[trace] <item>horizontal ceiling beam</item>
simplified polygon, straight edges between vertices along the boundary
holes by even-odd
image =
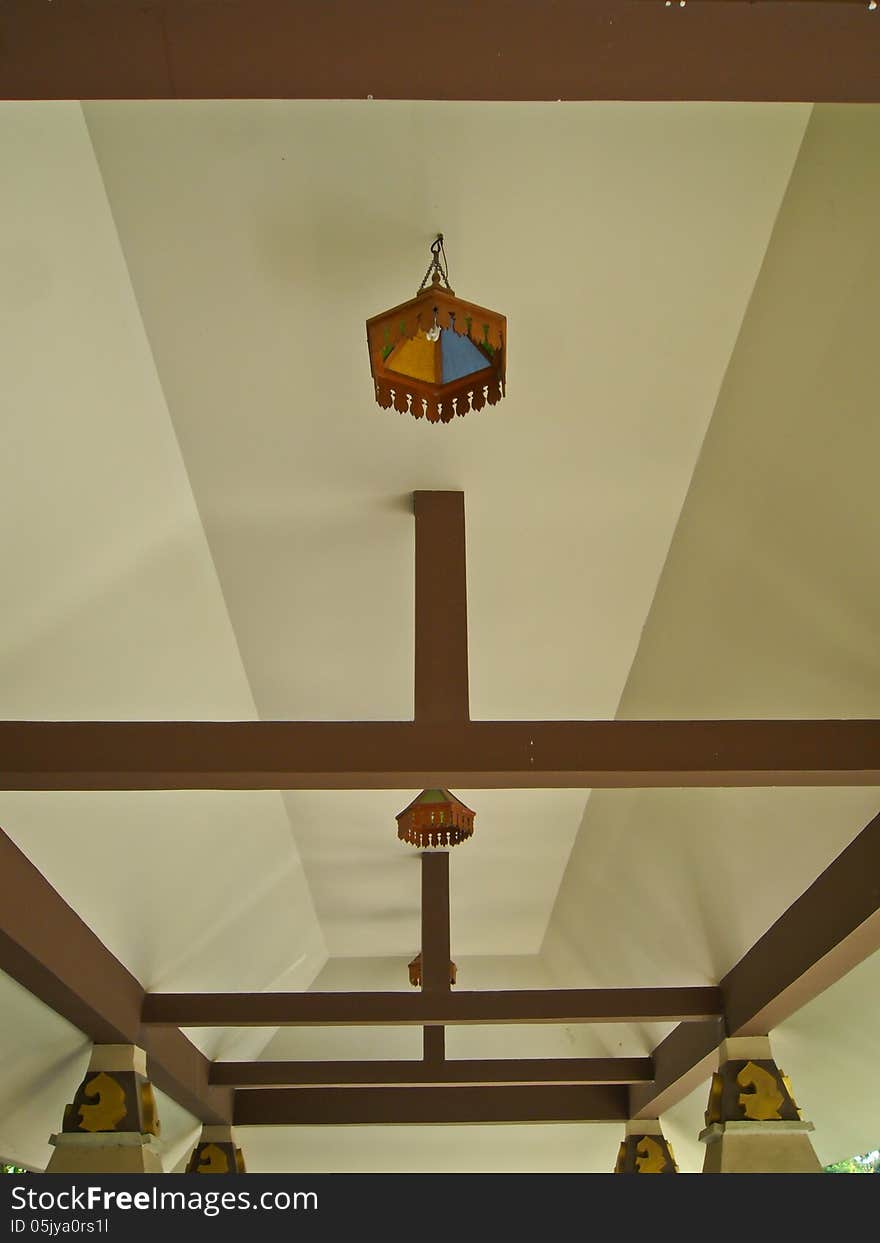
[[[438,993],[371,992],[349,993],[337,992],[145,994],[142,1017],[144,1023],[192,1027],[383,1025],[552,1023],[586,1023],[700,1020],[721,1014],[721,994],[717,988],[707,987],[640,989],[542,990]]]
[[[324,1061],[310,1062],[294,1061],[216,1062],[211,1067],[210,1082],[237,1087],[272,1087],[421,1086],[555,1083],[560,1085],[619,1084],[650,1082],[653,1078],[653,1064],[650,1057],[603,1058],[453,1060],[437,1062],[409,1060]]]
[[[653,1116],[679,1101],[713,1069],[714,1051],[724,1036],[767,1034],[873,953],[880,951],[880,816],[875,817],[721,980],[726,1024],[681,1024],[654,1051],[656,1075],[654,1084],[634,1086],[631,1091],[632,1116]]]
[[[414,6],[410,0],[383,0],[379,8],[354,0],[302,4],[279,0],[4,0],[0,33],[0,76],[4,98],[140,98],[524,100],[702,100],[877,101],[880,97],[876,18],[865,2],[756,3],[746,0],[668,6],[659,0],[556,0],[548,13],[537,16],[534,0],[484,0],[466,7],[466,22],[455,20],[446,4]]]
[[[568,1086],[544,1084],[540,1085],[451,1086],[437,1087],[348,1087],[240,1089],[235,1092],[234,1122],[240,1126],[260,1125],[461,1124],[620,1121],[627,1117],[627,1088],[618,1085]]]
[[[137,979],[118,961],[4,832],[0,831],[0,969],[96,1043],[136,1044],[146,1050],[148,1073],[155,1085],[202,1121],[213,1123],[229,1122],[232,1110],[231,1090],[209,1084],[209,1060],[176,1028],[141,1028],[144,991]]]
[[[763,721],[459,722],[443,724],[396,722],[355,723],[225,722],[0,722],[0,789],[29,790],[270,789],[403,789],[459,786],[469,788],[614,788],[815,785],[880,785],[880,720]]]

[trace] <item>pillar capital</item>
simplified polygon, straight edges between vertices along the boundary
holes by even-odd
[[[245,1174],[246,1170],[241,1148],[237,1146],[233,1129],[230,1125],[206,1125],[202,1127],[200,1136],[190,1156],[185,1172],[189,1174]]]
[[[49,1137],[55,1150],[46,1171],[52,1173],[162,1173],[162,1168],[155,1142],[159,1137],[160,1127],[152,1085],[146,1075],[146,1054],[135,1045],[94,1045],[86,1073],[71,1102],[64,1109],[61,1133]]]
[[[659,1119],[633,1119],[626,1122],[625,1138],[620,1146],[614,1174],[678,1173],[678,1168],[671,1148],[664,1136]]]
[[[777,1065],[767,1036],[727,1038],[719,1048],[719,1068],[713,1075],[705,1117],[706,1125],[699,1138],[707,1145],[703,1172],[727,1173],[744,1172],[816,1172],[821,1168],[809,1138],[813,1125],[805,1121],[794,1097],[790,1080]]]

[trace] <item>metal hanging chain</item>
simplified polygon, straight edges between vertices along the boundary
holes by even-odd
[[[439,278],[450,292],[452,292],[448,276],[448,263],[444,247],[444,239],[442,234],[438,234],[430,248],[432,257],[427,270],[417,292],[420,293],[425,287],[432,273],[436,273]]]

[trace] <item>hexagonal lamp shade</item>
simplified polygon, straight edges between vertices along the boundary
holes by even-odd
[[[434,789],[422,791],[396,818],[398,826],[398,838],[421,849],[451,847],[473,836],[475,814],[448,790]]]
[[[443,237],[439,237],[432,247],[433,261],[415,298],[369,319],[366,325],[371,368],[378,405],[433,422],[448,422],[453,418],[498,402],[505,394],[506,316],[455,297],[439,259]],[[424,287],[432,272],[432,284]]]

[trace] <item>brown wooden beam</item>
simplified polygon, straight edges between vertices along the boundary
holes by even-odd
[[[450,988],[450,918],[449,895],[449,853],[445,850],[421,852],[421,928],[422,932],[421,965],[422,991],[429,993],[448,993]]]
[[[324,0],[316,5],[267,0],[4,0],[0,30],[0,92],[6,98],[242,98],[532,100],[596,99],[877,101],[880,97],[877,16],[864,3],[695,3],[667,8],[661,0],[558,0],[538,19],[534,0],[459,0],[416,7],[408,0],[383,0],[380,28],[373,8],[357,0]]]
[[[435,993],[364,992],[360,993],[279,993],[175,994],[147,993],[141,1015],[144,1023],[192,1027],[215,1026],[246,1027],[250,1026],[487,1024],[522,1023],[586,1023],[700,1020],[721,1014],[721,994],[716,987],[506,991]]]
[[[446,1054],[445,1033],[445,1027],[435,1025],[423,1027],[423,1059],[425,1063],[442,1063],[445,1059]]]
[[[717,1049],[725,1034],[723,1019],[718,1018],[699,1023],[680,1024],[653,1051],[654,1081],[632,1086],[629,1091],[630,1117],[657,1117],[686,1096],[708,1077],[717,1066],[716,1057]]]
[[[184,1034],[174,1027],[150,1028],[142,1027],[135,1042],[146,1051],[148,1075],[157,1087],[203,1123],[220,1124],[229,1122],[233,1111],[232,1095],[220,1085],[210,1085],[210,1061]]]
[[[454,1060],[432,1065],[413,1060],[396,1061],[242,1062],[216,1062],[211,1066],[211,1083],[239,1087],[441,1086],[446,1085],[538,1084],[545,1083],[576,1085],[609,1083],[618,1084],[650,1082],[653,1078],[653,1064],[651,1058],[567,1058],[563,1059]],[[444,1028],[426,1028],[428,1032],[443,1032]]]
[[[878,814],[768,930],[721,981],[728,1035],[766,1034],[880,948],[880,818]]]
[[[144,993],[142,986],[112,955],[13,842],[0,829],[0,967],[26,989],[97,1043],[135,1043],[141,1027],[140,1014]]]
[[[432,725],[392,722],[361,723],[201,722],[0,722],[0,789],[394,789],[442,787],[489,788],[597,788],[816,785],[880,785],[880,720],[835,721],[613,722],[479,722]]]
[[[450,990],[450,958],[449,855],[447,850],[421,852],[421,988],[423,992],[442,993]],[[445,1028],[436,1026],[423,1027],[423,1057],[426,1062],[442,1062],[445,1057]]]
[[[464,493],[449,491],[416,491],[414,495],[415,526],[415,656],[414,715],[417,723],[462,722],[469,718],[466,548]]]
[[[626,1119],[627,1102],[626,1088],[614,1085],[574,1086],[544,1085],[480,1086],[258,1089],[236,1090],[234,1120],[237,1125],[300,1125],[498,1123],[603,1121]]]
[[[146,1050],[148,1074],[156,1085],[202,1121],[213,1123],[230,1122],[233,1101],[229,1089],[209,1085],[209,1062],[178,1029],[141,1028],[144,989],[132,974],[118,961],[4,832],[0,831],[0,969],[96,1043],[136,1044]]]
[[[876,817],[783,914],[721,981],[720,987],[724,1000],[725,1024],[681,1025],[654,1051],[656,1083],[632,1088],[631,1093],[633,1116],[654,1116],[686,1096],[711,1071],[714,1052],[724,1035],[766,1034],[880,948],[880,816]]]

